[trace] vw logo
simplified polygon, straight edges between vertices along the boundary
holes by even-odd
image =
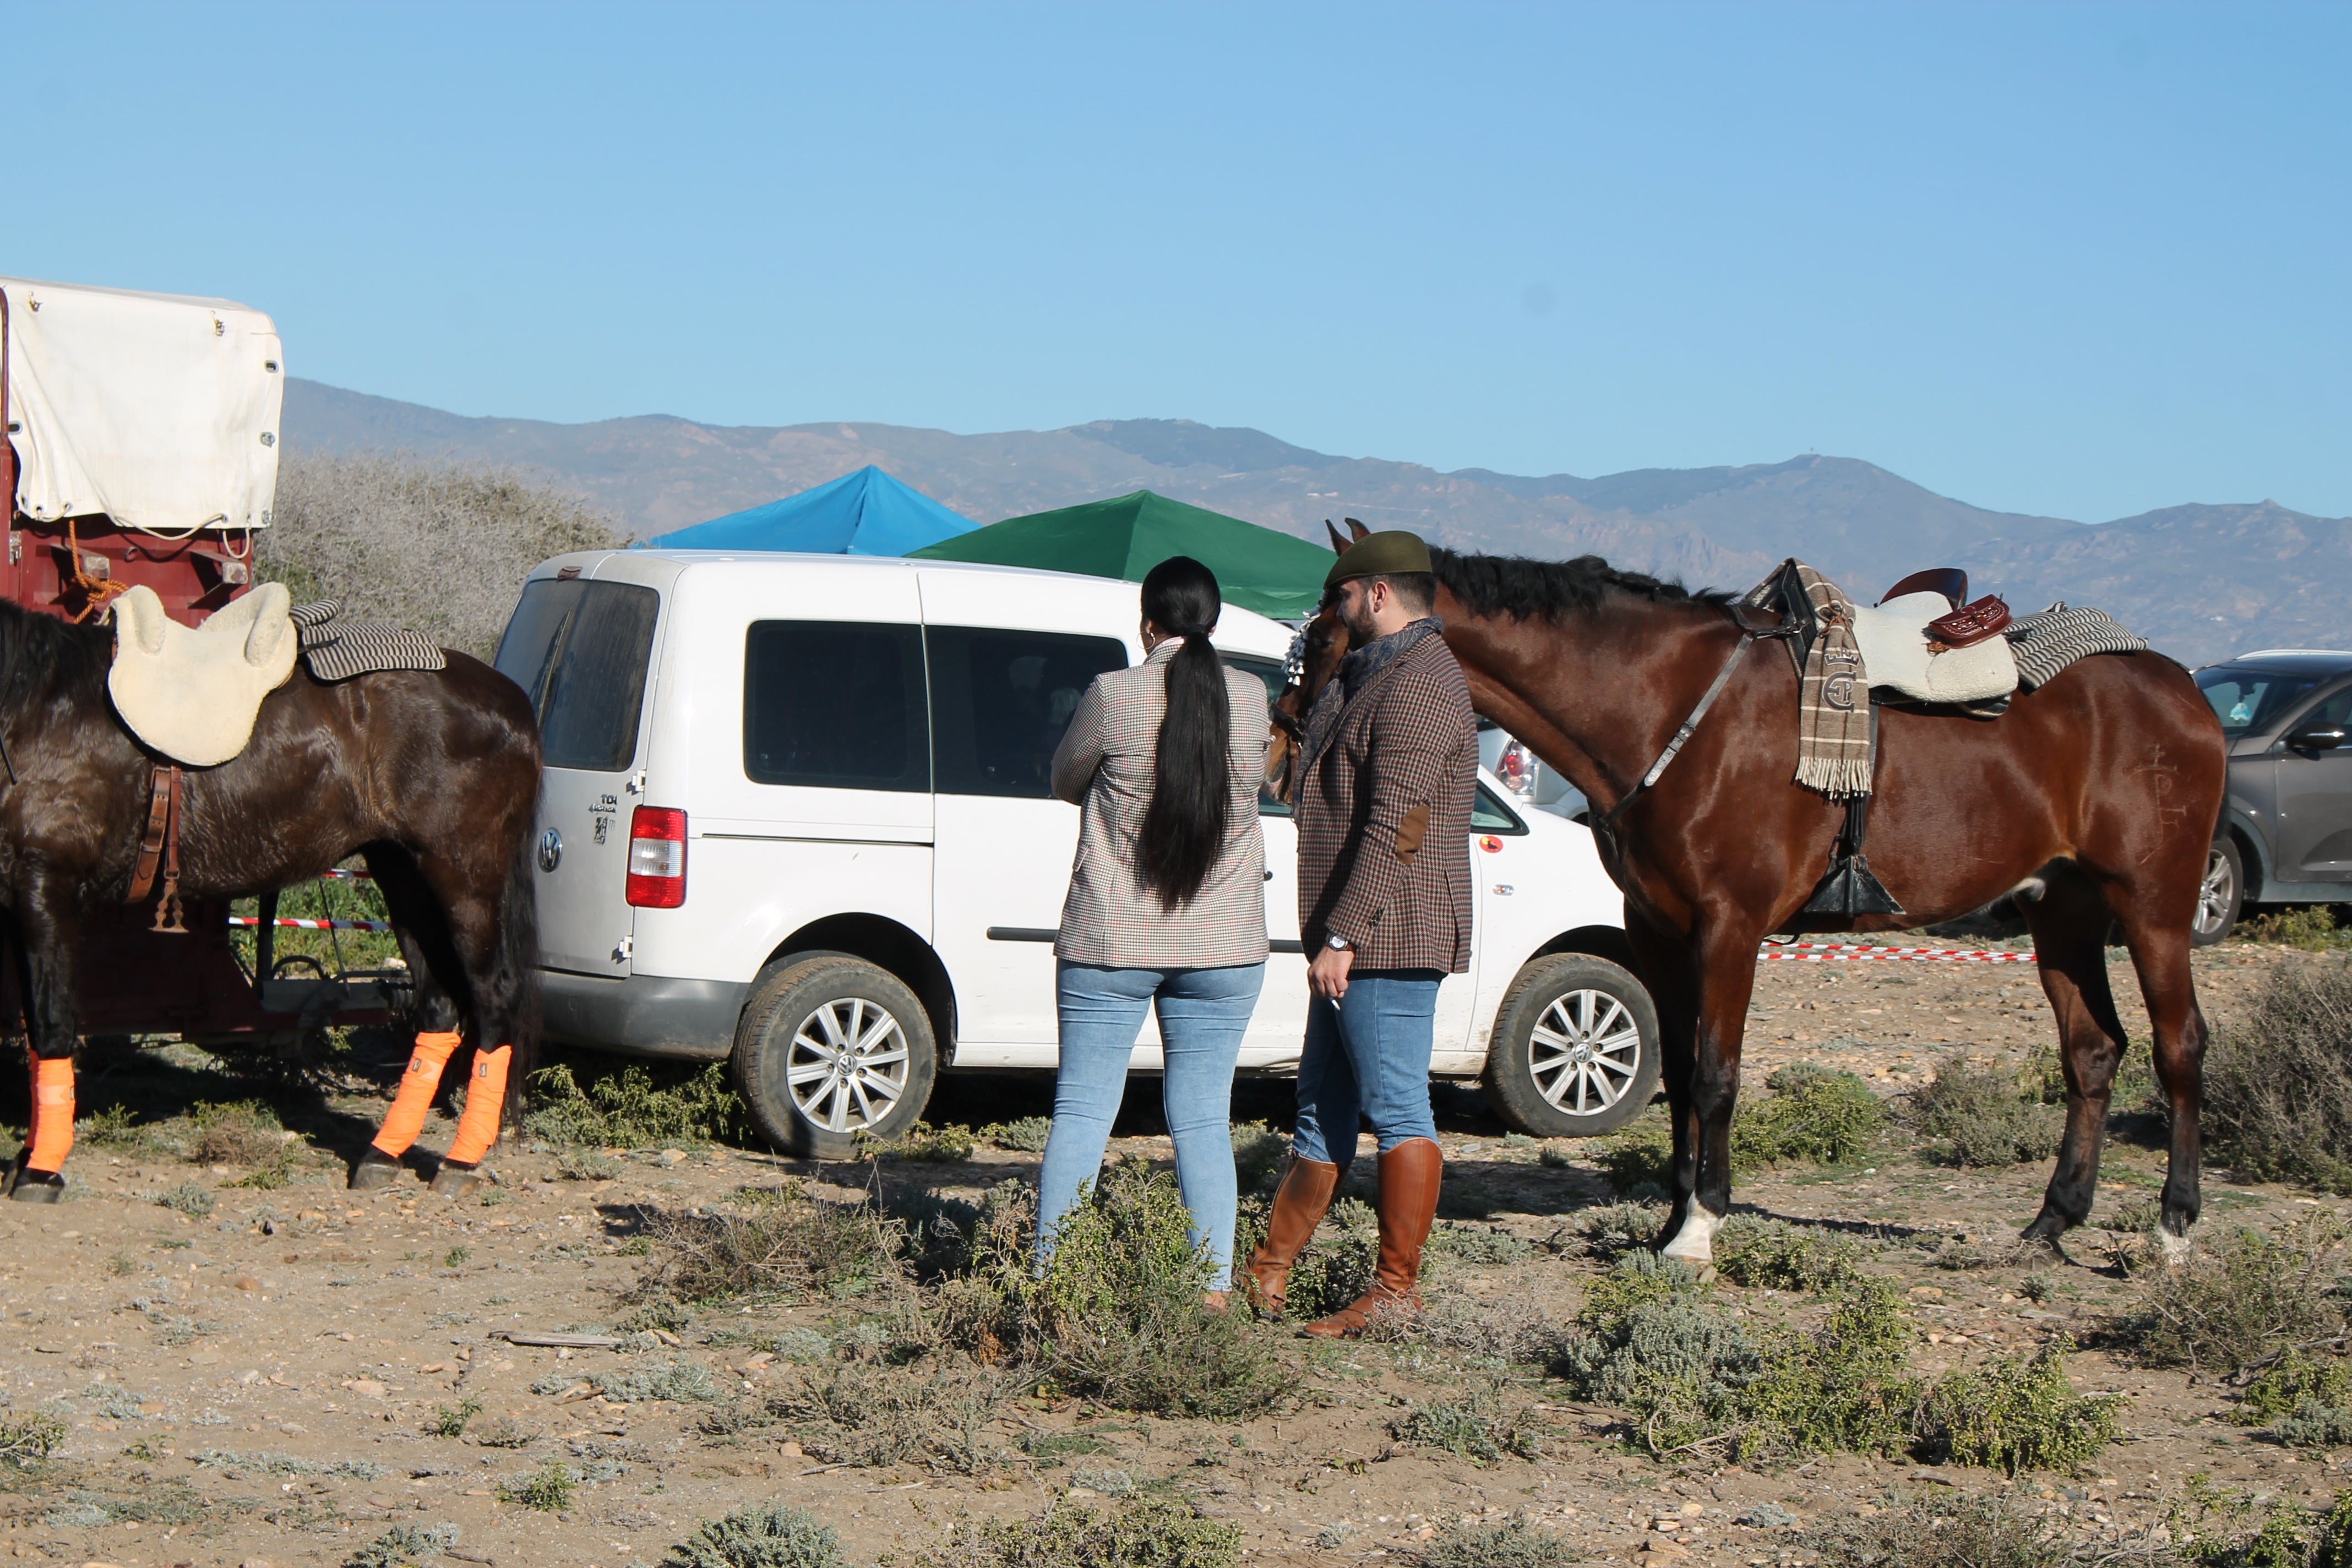
[[[538,864],[542,871],[551,873],[557,869],[562,855],[562,842],[559,830],[550,826],[542,835],[538,848]]]

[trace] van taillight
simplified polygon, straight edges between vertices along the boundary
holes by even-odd
[[[687,881],[687,814],[682,810],[638,805],[633,812],[629,838],[625,900],[630,907],[678,908],[685,902]]]

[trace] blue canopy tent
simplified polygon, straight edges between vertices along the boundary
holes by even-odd
[[[871,465],[796,495],[659,536],[649,546],[667,549],[747,550],[896,556],[965,533],[980,526]]]

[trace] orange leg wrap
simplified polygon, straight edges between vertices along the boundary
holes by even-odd
[[[406,1152],[415,1141],[424,1125],[447,1061],[462,1042],[457,1032],[427,1032],[417,1035],[415,1049],[393,1104],[373,1143],[374,1148],[395,1159]]]
[[[496,1141],[499,1128],[512,1053],[511,1046],[501,1046],[493,1050],[478,1051],[474,1072],[456,1137],[448,1153],[449,1160],[467,1164],[478,1163]]]
[[[50,1059],[31,1058],[33,1101],[27,1168],[53,1173],[59,1171],[73,1144],[75,1110],[75,1070],[71,1057]]]

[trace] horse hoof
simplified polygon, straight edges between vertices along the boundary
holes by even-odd
[[[8,1194],[11,1202],[39,1204],[55,1204],[60,1201],[65,1185],[61,1173],[23,1168],[15,1173]]]
[[[2187,1264],[2193,1252],[2193,1243],[2187,1235],[2177,1236],[2159,1224],[2155,1233],[2162,1262],[2168,1267],[2178,1267]]]
[[[1699,1204],[1693,1202],[1680,1228],[1660,1249],[1661,1257],[1685,1264],[1695,1271],[1705,1271],[1712,1268],[1712,1237],[1723,1221]]]
[[[372,1191],[388,1187],[397,1180],[404,1168],[401,1162],[371,1146],[355,1163],[350,1174],[348,1188],[352,1191]]]
[[[485,1180],[485,1173],[478,1165],[469,1165],[445,1159],[431,1184],[431,1190],[437,1194],[457,1199],[467,1195]]]

